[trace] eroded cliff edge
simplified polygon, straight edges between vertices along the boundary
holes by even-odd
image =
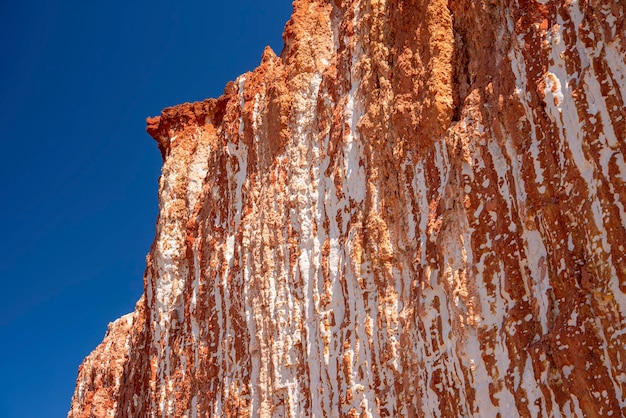
[[[580,1],[296,0],[280,58],[267,48],[259,67],[227,86],[223,97],[167,109],[148,121],[148,132],[156,139],[164,159],[159,191],[160,210],[155,240],[146,262],[145,292],[135,311],[112,324],[103,342],[81,367],[69,417],[228,416],[621,416],[626,414],[626,161],[626,21],[624,1]]]

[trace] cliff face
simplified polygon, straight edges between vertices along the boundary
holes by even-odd
[[[82,364],[69,417],[226,416],[476,416],[621,416],[626,414],[626,21],[624,1],[372,0],[296,0],[280,58],[267,48],[258,68],[229,84],[221,98],[177,106],[148,121],[148,132],[156,139],[164,159],[159,191],[160,209],[155,240],[147,260],[145,292],[134,313],[113,323],[102,344]]]

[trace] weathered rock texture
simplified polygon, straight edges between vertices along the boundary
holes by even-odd
[[[626,412],[626,21],[624,0],[539,1],[457,0],[296,0],[280,58],[267,48],[258,68],[229,84],[219,99],[177,106],[148,121],[148,132],[156,139],[164,159],[156,237],[147,260],[144,295],[133,315],[114,324],[103,342],[81,367],[70,416],[161,417],[245,416],[441,416],[448,417],[623,416]]]

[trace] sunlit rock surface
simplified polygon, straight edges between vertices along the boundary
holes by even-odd
[[[114,322],[102,344],[82,364],[69,417],[339,416],[532,417],[542,416],[617,417],[626,415],[626,18],[624,1],[354,0],[297,0],[284,33],[285,46],[279,58],[268,47],[258,68],[227,85],[223,97],[167,109],[158,117],[148,119],[148,131],[156,140],[164,159],[159,191],[160,210],[154,243],[147,259],[144,294],[133,314]]]

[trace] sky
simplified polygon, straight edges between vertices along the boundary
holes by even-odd
[[[282,32],[292,10],[290,0],[168,1],[0,1],[0,136],[1,140],[0,187],[0,370],[0,416],[5,418],[66,417],[80,363],[103,339],[108,323],[133,310],[143,290],[145,258],[154,237],[157,212],[157,188],[162,160],[155,143],[145,132],[145,117],[158,115],[164,107],[220,96],[227,82],[259,65],[264,46],[269,45],[279,54],[282,49]]]

